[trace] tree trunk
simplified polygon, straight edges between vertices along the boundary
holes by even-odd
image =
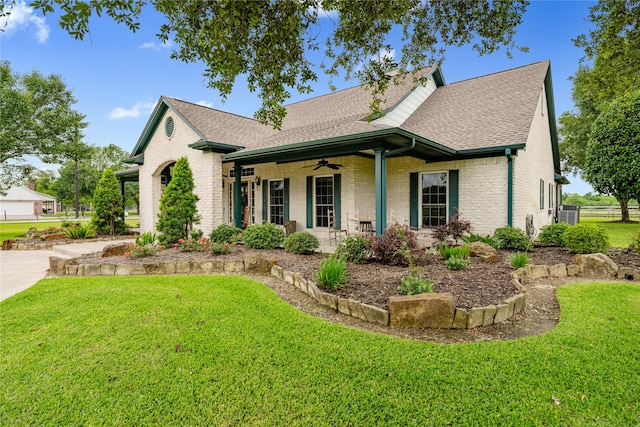
[[[79,164],[77,157],[75,160],[75,170],[74,174],[75,186],[75,219],[79,218],[79,189],[78,162]]]
[[[617,199],[620,204],[621,211],[622,215],[622,222],[626,222],[630,221],[630,219],[628,207],[628,200],[619,198]]]

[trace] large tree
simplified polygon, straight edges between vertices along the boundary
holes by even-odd
[[[93,196],[93,200],[95,212],[92,221],[98,231],[104,234],[119,234],[126,231],[126,226],[122,220],[123,211],[122,204],[122,200],[117,179],[114,173],[111,169],[106,169],[103,173],[97,185]]]
[[[630,221],[627,203],[629,199],[640,197],[640,89],[634,95],[612,103],[606,112],[602,113],[594,123],[586,151],[584,172],[586,177],[598,192],[614,196],[619,201],[622,211],[622,222]]]
[[[23,180],[34,170],[33,157],[46,162],[56,162],[74,137],[72,130],[80,130],[87,125],[83,121],[84,117],[71,108],[76,101],[71,92],[66,86],[62,78],[56,75],[44,76],[36,71],[24,75],[12,72],[9,62],[0,61],[0,177],[0,194],[5,194],[7,189]]]
[[[577,46],[584,49],[585,55],[582,61],[592,61],[592,66],[582,64],[572,79],[574,84],[572,95],[575,105],[575,109],[563,113],[559,119],[562,139],[560,150],[565,169],[581,176],[585,165],[585,156],[592,125],[600,114],[605,111],[613,100],[627,96],[640,87],[640,27],[638,17],[640,13],[640,0],[601,0],[590,8],[589,19],[595,26],[588,34],[579,35],[574,41]]]
[[[321,68],[332,77],[344,71],[345,79],[358,78],[372,93],[372,114],[379,112],[385,90],[390,82],[386,75],[393,62],[402,71],[440,63],[446,47],[470,44],[480,54],[490,53],[504,46],[508,54],[515,46],[513,37],[528,3],[524,0],[469,1],[465,0],[432,1],[414,0],[377,0],[361,1],[339,0],[308,0],[250,1],[228,0],[209,1],[197,0],[33,0],[30,5],[43,13],[60,12],[59,25],[73,36],[81,40],[88,32],[91,15],[106,15],[134,31],[139,28],[138,20],[144,7],[150,5],[167,18],[159,30],[160,40],[174,42],[176,47],[171,56],[184,62],[204,62],[208,86],[218,90],[223,98],[229,95],[238,76],[246,76],[249,89],[257,92],[263,103],[255,115],[260,121],[280,126],[285,113],[283,103],[290,98],[291,88],[305,94],[310,92]],[[324,44],[324,58],[321,63],[311,63],[309,53],[320,49]],[[389,34],[396,30],[402,33],[401,46],[391,46]],[[401,52],[400,59],[392,58],[391,51]],[[323,15],[331,19],[320,25],[319,20]],[[5,7],[0,14],[10,12],[10,7]],[[330,34],[320,36],[328,27]]]

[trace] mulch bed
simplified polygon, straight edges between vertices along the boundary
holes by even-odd
[[[435,279],[434,292],[448,292],[452,294],[457,307],[466,308],[479,307],[500,303],[517,293],[510,280],[510,273],[514,270],[508,265],[507,258],[513,253],[508,251],[499,251],[499,261],[495,263],[484,263],[478,258],[471,258],[471,264],[462,270],[455,271],[447,268],[440,255],[431,255],[423,254],[419,259],[420,272],[427,279]],[[397,289],[402,277],[408,275],[408,268],[383,265],[373,262],[359,265],[348,264],[349,279],[346,288],[333,292],[344,298],[350,298],[368,304],[387,309],[389,296],[401,294]],[[281,250],[255,250],[240,246],[232,248],[231,254],[216,256],[223,259],[243,259],[245,255],[260,253],[277,260],[277,264],[287,270],[298,272],[307,278],[313,278],[321,263],[322,255],[294,255]],[[113,263],[147,263],[184,260],[192,261],[213,258],[209,253],[191,252],[181,252],[172,248],[144,258],[132,259],[122,256],[103,258],[98,254],[88,255],[77,259],[77,263],[86,264]],[[537,248],[530,253],[533,264],[555,265],[560,263],[571,264],[572,255],[564,248]],[[640,256],[614,248],[610,256],[620,266],[628,266],[640,271]],[[640,277],[635,277],[635,281],[640,281]]]

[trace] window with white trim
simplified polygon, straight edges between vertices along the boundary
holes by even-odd
[[[269,222],[278,225],[284,225],[284,180],[269,180]]]
[[[315,223],[316,227],[329,227],[329,210],[334,208],[333,207],[334,200],[333,199],[334,188],[333,177],[329,176],[330,177],[315,177]]]
[[[421,192],[422,196],[422,227],[432,227],[447,224],[447,173],[443,172],[441,173],[428,173],[422,174]]]

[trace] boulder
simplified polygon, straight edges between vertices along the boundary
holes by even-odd
[[[56,233],[52,234],[42,235],[40,238],[40,240],[44,241],[48,241],[60,239],[65,238],[67,237],[66,233]]]
[[[50,269],[49,267],[50,274],[57,275],[65,275],[66,272],[65,265],[72,261],[70,258],[54,256],[49,256]]]
[[[389,304],[390,324],[393,326],[401,326],[419,328],[451,328],[453,323],[454,316],[456,308],[453,300],[453,296],[449,293],[427,293],[423,294],[408,296],[393,296],[389,297]]]
[[[261,254],[255,255],[245,255],[244,262],[246,271],[250,272],[254,272],[267,274],[271,272],[272,267],[277,264],[276,260],[267,257]]]
[[[634,269],[630,267],[620,267],[617,274],[617,278],[619,279],[634,280]]]
[[[618,267],[613,260],[606,255],[601,253],[596,253],[594,254],[579,254],[573,257],[572,262],[574,265],[578,266],[579,274],[583,276],[594,277],[615,278],[618,272]]]
[[[124,255],[129,247],[129,243],[117,243],[108,245],[103,248],[102,257],[108,257]]]
[[[481,258],[483,262],[498,262],[498,253],[496,249],[485,243],[481,242],[472,242],[467,245],[470,251],[470,256],[476,256]]]

